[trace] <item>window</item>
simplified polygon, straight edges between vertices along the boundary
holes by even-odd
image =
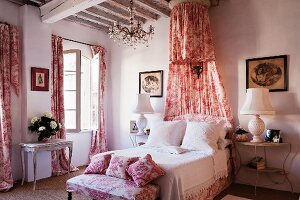
[[[65,125],[67,132],[79,132],[84,129],[96,129],[98,126],[98,98],[99,72],[98,59],[89,59],[88,57],[81,55],[81,50],[68,50],[64,52],[64,95],[65,117]]]

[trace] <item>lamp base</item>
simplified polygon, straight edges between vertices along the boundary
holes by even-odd
[[[264,141],[259,137],[261,136],[253,136],[253,139],[249,142],[256,143],[261,143]]]
[[[141,135],[145,135],[144,129],[146,128],[147,124],[147,118],[143,115],[145,114],[140,114],[140,115],[136,123],[138,129],[138,133],[136,134]]]
[[[248,126],[249,132],[253,135],[253,139],[249,142],[259,143],[264,141],[259,137],[261,136],[265,129],[265,124],[262,119],[261,119],[259,115],[256,115],[249,121]]]

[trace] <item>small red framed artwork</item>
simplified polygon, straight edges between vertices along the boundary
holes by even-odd
[[[49,69],[41,68],[32,67],[31,70],[31,90],[34,91],[49,91]]]

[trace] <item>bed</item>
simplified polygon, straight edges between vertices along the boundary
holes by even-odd
[[[169,146],[163,147],[153,147],[142,146],[124,150],[113,151],[118,155],[130,157],[134,156],[143,157],[147,154],[151,154],[153,160],[167,173],[152,183],[159,185],[160,189],[160,200],[192,200],[211,199],[224,189],[230,184],[230,176],[231,170],[230,157],[230,153],[229,149],[219,150],[214,153],[207,151],[187,151],[176,155],[178,147]]]
[[[195,122],[180,120],[178,121],[163,121],[152,124],[150,135],[146,143],[139,147],[113,151],[109,153],[104,153],[99,157],[104,157],[106,154],[110,156],[130,159],[134,157],[144,158],[150,155],[152,160],[166,173],[163,176],[150,182],[159,190],[159,194],[160,200],[208,200],[213,198],[227,187],[231,182],[231,175],[233,167],[230,140],[225,139],[226,133],[223,122],[217,123]],[[109,173],[115,170],[116,167],[120,167],[124,171],[129,169],[121,163],[111,161],[106,171],[106,175],[117,177]],[[116,189],[115,193],[122,193],[122,189]],[[105,192],[110,188],[104,188]],[[124,198],[127,199],[137,199],[135,198]],[[100,190],[96,190],[98,193]]]

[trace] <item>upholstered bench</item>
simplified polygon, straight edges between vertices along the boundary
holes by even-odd
[[[72,192],[77,193],[88,197],[93,199],[110,200],[156,200],[159,196],[159,187],[151,184],[148,184],[143,187],[138,187],[133,181],[125,180],[117,178],[104,175],[96,174],[84,174],[72,178],[67,181],[68,200],[72,200]]]

